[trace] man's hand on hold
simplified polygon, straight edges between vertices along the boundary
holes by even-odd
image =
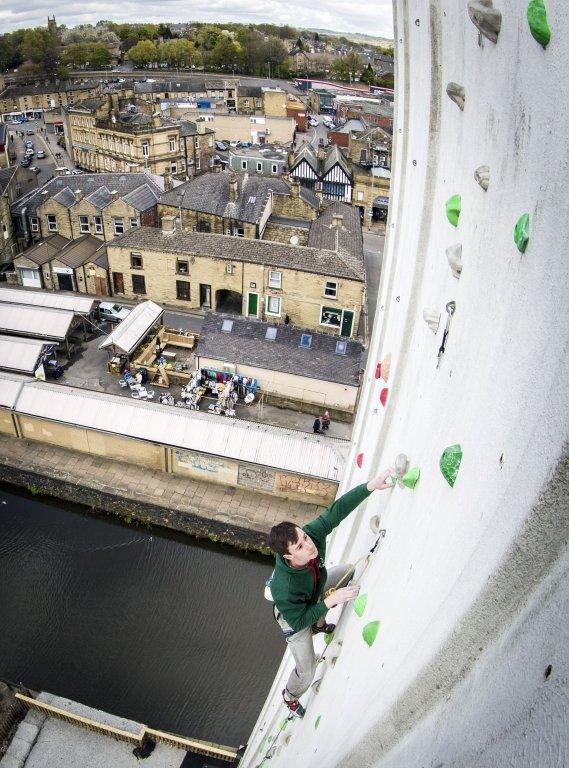
[[[394,487],[394,483],[390,481],[387,482],[391,477],[395,475],[395,470],[390,467],[381,472],[380,474],[368,482],[367,487],[368,491],[389,489]]]
[[[356,598],[360,590],[359,585],[352,585],[338,589],[331,593],[324,601],[325,604],[329,609],[335,606],[347,602]]]

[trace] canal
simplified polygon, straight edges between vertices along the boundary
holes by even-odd
[[[234,746],[245,743],[265,699],[285,648],[262,589],[272,569],[270,560],[256,554],[244,555],[226,547],[201,543],[163,530],[128,526],[112,518],[91,514],[84,508],[23,494],[8,485],[0,487],[0,677],[36,690],[45,690],[163,730]]]

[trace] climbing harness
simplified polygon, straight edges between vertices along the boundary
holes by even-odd
[[[352,567],[344,575],[336,585],[337,586],[329,588],[324,594],[324,599],[341,587],[343,583],[353,578],[357,566],[363,561],[365,563],[358,576],[359,580],[367,568],[371,559],[371,557],[386,534],[386,530],[381,528],[378,532],[378,537],[367,554],[357,559]]]

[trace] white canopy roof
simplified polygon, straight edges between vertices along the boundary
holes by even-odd
[[[229,458],[336,481],[340,479],[349,446],[348,442],[277,427],[159,405],[77,388],[33,381],[24,385],[17,401],[15,411],[21,413],[111,433]]]
[[[27,335],[39,338],[44,338],[58,340],[64,340],[69,330],[74,317],[73,312],[40,307],[0,303],[0,332],[4,332]]]
[[[17,398],[19,392],[25,382],[31,382],[32,380],[27,377],[0,371],[0,407],[11,408],[15,405]]]
[[[63,295],[57,292],[35,291],[30,291],[22,289],[8,288],[2,287],[0,290],[0,302],[5,303],[19,304],[65,310],[73,312],[77,314],[90,314],[94,304],[94,299],[86,297]]]
[[[0,369],[4,369],[29,373],[34,373],[37,367],[38,360],[45,347],[49,347],[50,343],[43,340],[32,339],[9,336],[0,336]]]
[[[117,328],[99,345],[100,350],[106,348],[113,346],[126,354],[130,354],[138,345],[147,333],[163,314],[163,309],[156,303],[150,301],[146,301],[133,308],[127,318],[118,324]]]

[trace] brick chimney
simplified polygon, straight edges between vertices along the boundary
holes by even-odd
[[[83,197],[83,193],[82,190],[75,190],[74,193],[76,203],[81,201]]]
[[[163,215],[161,220],[162,232],[165,235],[172,235],[175,231],[175,225],[176,217],[171,215]]]
[[[230,202],[236,202],[238,195],[238,184],[237,177],[234,171],[230,171],[229,176],[229,198]]]

